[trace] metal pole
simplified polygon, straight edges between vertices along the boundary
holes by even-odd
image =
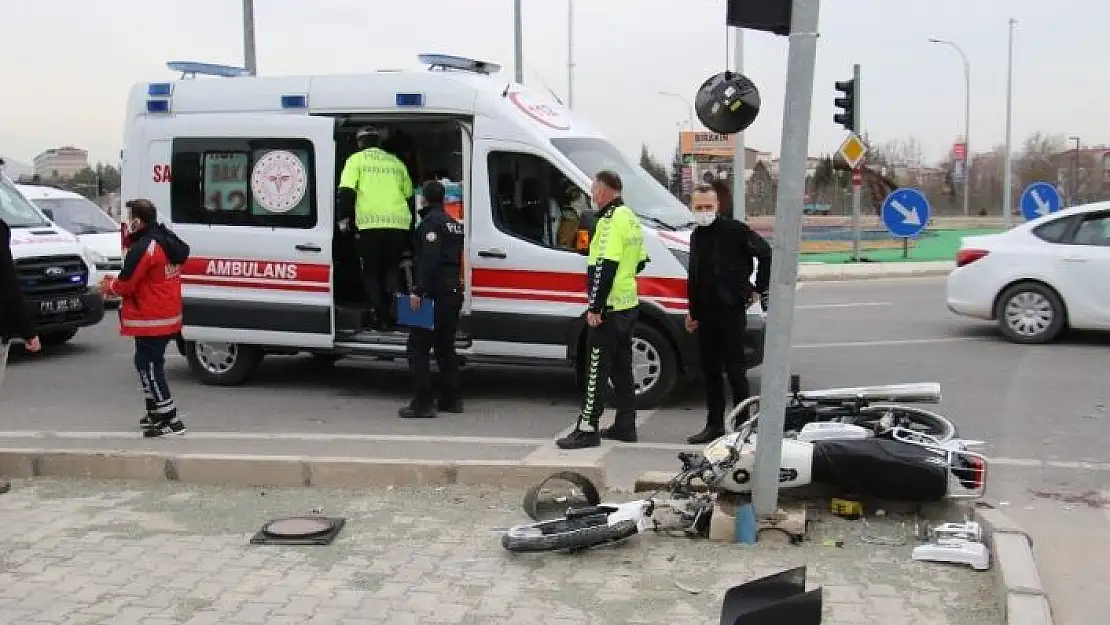
[[[820,0],[793,0],[782,142],[780,152],[780,177],[773,234],[773,253],[769,310],[767,325],[759,429],[754,470],[754,504],[757,514],[765,518],[778,512],[778,492],[785,410],[789,386],[793,315],[803,214],[803,202],[817,45]]]
[[[732,173],[733,179],[733,206],[734,218],[742,221],[746,219],[745,179],[746,171],[746,147],[744,131],[736,134]],[[743,73],[743,29],[735,27],[734,32],[735,41],[734,56],[734,72]]]
[[[1072,184],[1071,201],[1070,205],[1075,205],[1079,204],[1079,197],[1078,174],[1080,155],[1080,137],[1070,137],[1070,139],[1075,141],[1075,147],[1072,171]]]
[[[963,63],[965,78],[965,114],[964,133],[965,155],[965,164],[964,171],[965,175],[963,205],[963,210],[965,217],[970,216],[970,192],[972,181],[971,173],[972,171],[972,152],[970,146],[970,66],[967,58],[963,51],[957,46],[955,46],[961,56]]]
[[[574,31],[574,0],[567,0],[567,9],[568,13],[567,20],[568,39],[567,46],[567,108],[573,108],[574,81],[574,41],[573,37]]]
[[[1012,177],[1012,116],[1014,31],[1016,20],[1010,17],[1009,22],[1009,35],[1007,89],[1004,170],[1003,175],[1003,201],[1002,205],[1004,224],[1007,229],[1012,227],[1013,200]]]
[[[856,174],[862,176],[862,169],[864,165],[861,161],[856,171],[853,171],[852,192],[852,208],[853,252],[852,259],[858,263],[860,256],[861,224],[862,201],[860,186],[855,183]],[[855,102],[853,126],[857,135],[863,136],[861,105],[861,68],[859,64],[853,65],[854,97]]]
[[[682,101],[686,106],[688,110],[688,124],[691,131],[695,130],[694,123],[694,110],[693,106],[686,97],[674,92],[660,91],[659,95],[676,98]]]
[[[515,82],[519,84],[523,84],[523,53],[522,30],[522,0],[514,0],[514,48],[515,70]]]
[[[244,59],[245,67],[248,71],[249,75],[253,76],[257,75],[256,49],[255,42],[254,5],[253,0],[243,0],[243,28],[244,50]]]

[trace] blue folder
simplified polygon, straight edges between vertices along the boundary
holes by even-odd
[[[418,309],[414,311],[410,305],[409,294],[398,293],[395,299],[398,325],[414,328],[420,328],[430,330],[434,328],[434,301],[424,296]]]

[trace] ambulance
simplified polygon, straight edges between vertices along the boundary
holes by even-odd
[[[136,84],[128,96],[121,187],[124,198],[147,197],[160,209],[159,217],[190,245],[193,254],[184,267],[184,330],[177,345],[202,383],[235,386],[248,381],[265,355],[309,353],[329,362],[346,357],[403,358],[406,335],[363,330],[360,321],[367,307],[351,236],[337,228],[334,204],[341,167],[356,148],[355,132],[368,124],[385,130],[389,147],[411,168],[416,183],[432,178],[447,180],[458,195],[450,208],[465,225],[465,298],[457,347],[466,363],[518,366],[565,366],[583,372],[586,252],[595,210],[587,205],[591,176],[603,168],[615,171],[623,178],[625,202],[641,217],[650,262],[639,278],[641,313],[632,344],[638,407],[657,407],[698,365],[696,338],[685,331],[686,273],[693,222],[690,211],[600,133],[553,98],[498,76],[501,67],[485,61],[435,54],[418,57],[426,70],[383,70],[367,74],[258,77],[238,68],[196,62],[170,62],[167,67],[182,74],[178,80]],[[762,362],[764,313],[755,306],[748,313],[748,361],[753,367]]]
[[[52,222],[20,192],[16,186],[0,171],[0,216],[11,230],[11,250],[20,287],[43,345],[49,348],[68,343],[82,328],[98,324],[105,315],[103,298],[99,290],[96,265],[101,259],[73,236]]]

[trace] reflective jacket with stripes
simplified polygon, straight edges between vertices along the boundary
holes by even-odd
[[[122,269],[116,278],[105,280],[104,287],[106,294],[121,296],[122,302],[120,317],[122,335],[136,337],[161,337],[178,335],[182,327],[181,266],[188,256],[189,249],[186,244],[161,225],[155,225],[132,235]]]

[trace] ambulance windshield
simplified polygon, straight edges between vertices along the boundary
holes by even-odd
[[[20,194],[18,190],[0,175],[0,218],[11,228],[28,228],[49,226],[49,222]]]
[[[642,168],[631,161],[613,145],[602,139],[590,138],[553,138],[552,143],[561,152],[581,171],[590,177],[602,170],[612,170],[620,176],[624,187],[623,197],[628,206],[645,221],[645,225],[673,230],[687,229],[693,226],[692,215],[688,209],[655,179]]]

